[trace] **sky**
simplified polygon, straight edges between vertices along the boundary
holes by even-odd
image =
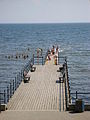
[[[82,22],[90,22],[90,0],[0,0],[0,23],[63,23]]]

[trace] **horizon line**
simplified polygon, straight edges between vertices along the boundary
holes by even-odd
[[[0,24],[79,24],[82,23],[80,24],[85,23],[90,23],[90,22],[1,22]]]

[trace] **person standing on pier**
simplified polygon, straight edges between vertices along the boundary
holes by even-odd
[[[56,48],[56,53],[58,53],[58,45]]]
[[[53,48],[51,50],[51,54],[54,55],[55,53],[55,46],[53,44]]]

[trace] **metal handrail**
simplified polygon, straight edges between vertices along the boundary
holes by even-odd
[[[68,108],[69,104],[71,101],[70,88],[69,82],[68,71],[67,61],[67,57],[65,57],[64,69],[65,73],[65,93],[66,105],[66,111]]]
[[[78,92],[77,94],[90,94],[90,92]],[[77,93],[70,93],[72,94],[76,94]]]
[[[44,62],[43,58],[45,57],[41,56],[35,56],[33,53],[33,65],[36,65],[34,64],[39,65],[41,65],[39,64],[44,65],[44,63],[42,62]]]
[[[74,100],[78,99],[78,95],[90,95],[90,92],[79,92],[75,91],[77,92],[71,93],[69,94],[77,96],[73,99],[73,96],[72,99]],[[85,97],[82,99],[87,99]],[[84,102],[85,102],[85,101],[84,100]],[[87,101],[87,103],[88,103],[88,102]]]

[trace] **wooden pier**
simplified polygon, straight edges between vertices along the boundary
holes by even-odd
[[[51,56],[51,60],[45,61],[47,62],[43,65],[34,65],[36,68],[35,72],[28,71],[28,75],[31,75],[30,80],[28,83],[24,83],[23,80],[17,89],[14,94],[9,101],[7,105],[7,109],[5,112],[1,112],[0,115],[0,120],[16,120],[14,119],[21,120],[19,119],[26,120],[56,120],[54,119],[59,120],[77,120],[75,119],[82,120],[89,120],[90,116],[89,112],[87,112],[76,114],[66,112],[67,109],[70,96],[69,94],[68,83],[65,79],[67,80],[67,71],[65,71],[67,68],[67,66],[64,67],[66,67],[64,71],[65,72],[60,71],[64,66],[61,64],[59,64],[55,65],[55,59],[54,55]]]
[[[51,60],[46,62],[45,65],[35,65],[36,69],[35,72],[31,72],[29,71],[28,75],[32,76],[31,77],[29,82],[27,83],[22,82],[21,84],[15,93],[13,97],[12,97],[7,105],[8,110],[20,110],[41,111],[64,111],[65,109],[65,96],[64,92],[65,88],[63,83],[59,81],[60,73],[58,71],[60,67],[60,65],[54,65],[54,60],[53,56],[51,56]]]

